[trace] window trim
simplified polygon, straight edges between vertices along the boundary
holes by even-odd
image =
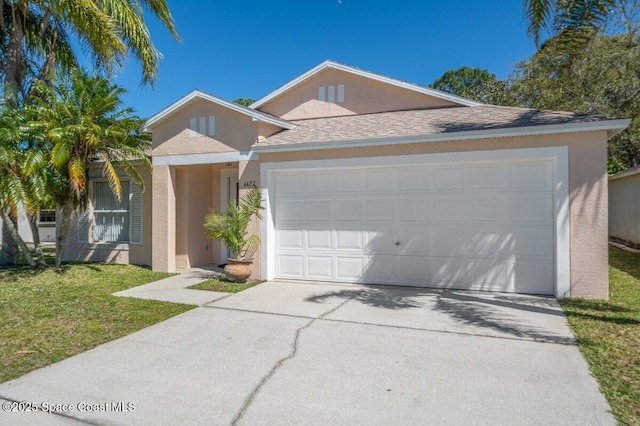
[[[94,179],[91,181],[90,204],[91,207],[89,217],[88,242],[91,244],[102,244],[100,245],[108,244],[112,245],[123,244],[131,244],[131,233],[132,229],[131,212],[132,182],[130,179],[122,179],[121,177],[120,182],[128,182],[129,188],[127,195],[129,203],[129,209],[125,210],[121,209],[117,210],[101,210],[95,209],[95,191],[94,187],[95,183],[108,183],[108,179]],[[94,239],[95,219],[95,213],[111,214],[116,213],[128,213],[129,217],[128,232],[128,240],[124,241],[98,241]],[[142,243],[133,243],[137,245]]]

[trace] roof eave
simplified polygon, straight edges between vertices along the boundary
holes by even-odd
[[[274,125],[283,129],[293,129],[295,125],[285,120],[269,116],[259,111],[252,110],[246,107],[216,97],[196,89],[189,93],[150,118],[145,123],[143,129],[146,132],[151,132],[151,128],[187,105],[196,98],[203,99],[249,116],[254,120],[259,122],[263,122]]]
[[[618,179],[635,175],[640,173],[640,166],[636,166],[627,170],[611,175],[608,178],[609,181]]]
[[[493,129],[435,134],[414,135],[402,137],[391,137],[348,140],[339,140],[327,142],[313,142],[273,145],[257,143],[252,146],[253,152],[260,153],[279,152],[324,149],[349,148],[371,146],[394,145],[433,142],[441,142],[496,138],[528,136],[584,132],[599,131],[622,131],[630,124],[631,119],[615,119],[583,123],[574,123]]]
[[[258,100],[248,107],[252,109],[257,109],[263,106],[270,101],[282,95],[301,83],[327,68],[337,69],[357,75],[373,79],[382,82],[445,100],[464,106],[477,106],[484,105],[483,103],[464,98],[434,89],[424,87],[367,71],[362,70],[329,60],[328,59],[310,70],[304,73],[282,86]]]

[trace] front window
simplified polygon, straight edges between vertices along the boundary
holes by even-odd
[[[39,223],[43,224],[46,223],[55,223],[56,219],[55,217],[56,215],[56,210],[44,209],[40,211]]]
[[[130,193],[128,181],[121,181],[122,191],[122,200],[118,202],[109,185],[108,182],[94,182],[93,187],[93,200],[94,204],[93,215],[93,242],[115,242],[122,243],[129,242],[130,238],[130,208],[129,195]]]

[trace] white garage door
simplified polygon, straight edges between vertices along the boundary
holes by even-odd
[[[553,164],[550,160],[385,167],[372,167],[356,169],[304,170],[276,172],[275,181],[276,275],[280,278],[367,283],[544,294],[553,294],[554,263]]]

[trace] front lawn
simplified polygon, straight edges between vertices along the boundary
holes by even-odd
[[[35,369],[51,364],[94,347],[102,343],[116,339],[191,309],[196,306],[112,296],[111,293],[164,278],[171,274],[158,273],[139,266],[91,263],[65,265],[60,271],[54,268],[32,271],[24,267],[0,268],[0,366],[0,383],[15,378]]]
[[[602,390],[607,398],[618,421],[622,424],[640,424],[640,254],[633,254],[611,247],[609,267],[610,301],[575,299],[564,299],[560,302],[567,316],[571,328],[578,340],[581,351],[589,363],[592,372],[599,382]]]

